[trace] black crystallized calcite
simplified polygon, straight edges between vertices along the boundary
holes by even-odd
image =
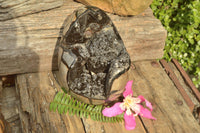
[[[62,42],[63,53],[61,58],[64,63],[69,69],[67,76],[68,85],[70,89],[77,94],[90,98],[101,99],[106,99],[110,94],[110,90],[112,86],[113,81],[128,70],[130,66],[130,58],[123,43],[123,42],[110,18],[101,10],[97,8],[93,7],[86,7],[83,9],[76,11],[76,19],[70,25],[69,29],[63,37]]]

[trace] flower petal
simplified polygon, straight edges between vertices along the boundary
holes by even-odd
[[[125,91],[123,92],[123,96],[126,97],[126,96],[131,95],[132,96],[133,95],[132,86],[133,81],[128,81],[125,87]]]
[[[156,118],[152,116],[151,111],[149,111],[149,110],[145,108],[140,105],[140,111],[139,115],[149,119],[153,119],[156,120]]]
[[[136,125],[135,118],[133,115],[128,115],[125,113],[124,113],[125,127],[127,130],[131,130],[135,128]]]
[[[145,101],[147,107],[152,111],[153,109],[152,104],[141,95],[137,97],[142,101],[140,102],[144,102]]]
[[[140,112],[140,106],[142,105],[138,104],[133,104],[135,105],[130,108],[136,113],[137,116]]]
[[[124,112],[125,111],[121,109],[120,106],[121,102],[119,102],[115,103],[112,107],[108,108],[105,108],[102,112],[104,116],[111,117],[118,115]]]
[[[128,115],[132,115],[131,109],[130,108],[126,110],[125,113]]]

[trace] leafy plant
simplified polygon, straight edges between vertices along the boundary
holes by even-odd
[[[197,88],[200,87],[200,4],[199,0],[191,0],[187,1],[183,0],[154,0],[151,6],[155,16],[160,20],[168,32],[168,35],[166,41],[166,45],[164,51],[164,58],[168,60],[168,61],[174,58],[178,60],[186,71],[188,71],[191,76],[193,81]]]
[[[76,115],[82,118],[83,117],[87,118],[90,116],[92,120],[100,121],[105,122],[119,122],[123,121],[123,114],[119,115],[115,117],[105,117],[102,113],[103,108],[104,110],[104,106],[102,105],[92,105],[84,103],[80,101],[79,101],[71,96],[72,95],[61,93],[63,92],[58,92],[55,96],[53,101],[50,104],[50,110],[56,112],[56,110],[57,110],[59,114],[67,113],[67,112],[71,115]]]

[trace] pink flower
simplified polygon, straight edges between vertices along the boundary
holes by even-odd
[[[123,93],[124,98],[123,102],[119,102],[115,103],[112,107],[108,108],[105,108],[102,112],[104,116],[111,117],[118,115],[124,112],[125,127],[127,130],[131,130],[135,128],[136,124],[135,120],[135,116],[139,115],[145,117],[149,119],[155,119],[153,120],[157,119],[153,117],[151,113],[151,112],[153,109],[151,103],[144,98],[143,96],[139,96],[136,98],[133,97],[132,85],[133,81],[128,81],[126,85],[125,90]],[[150,111],[139,104],[143,102],[145,102],[147,107],[151,110]]]

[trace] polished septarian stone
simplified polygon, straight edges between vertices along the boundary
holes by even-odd
[[[59,52],[60,57],[61,55],[59,64],[61,63],[65,64],[59,66],[66,66],[68,69],[66,80],[70,93],[83,101],[83,102],[95,104],[101,104],[115,100],[121,95],[124,89],[124,86],[120,85],[113,87],[113,82],[118,79],[127,72],[130,66],[130,58],[128,54],[121,38],[110,18],[101,10],[97,8],[93,7],[85,7],[77,10],[67,19],[66,24],[64,24],[63,35],[61,39],[60,54]],[[125,86],[126,82],[124,79],[125,83],[121,83]],[[62,69],[58,71],[64,71]]]

